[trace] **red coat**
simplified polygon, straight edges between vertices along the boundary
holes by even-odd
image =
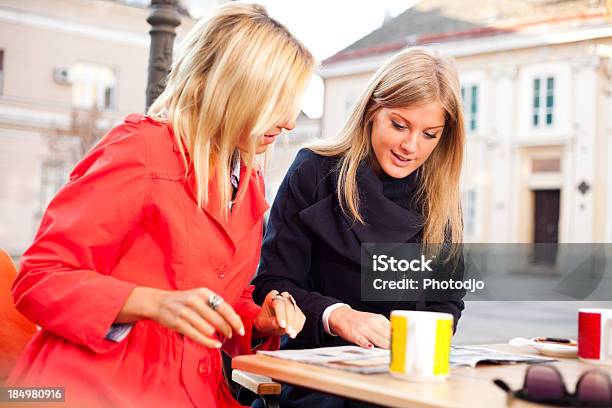
[[[138,321],[126,339],[117,343],[104,337],[132,289],[138,285],[171,290],[184,290],[205,286],[218,293],[233,306],[242,319],[247,333],[244,337],[235,336],[223,344],[223,350],[232,355],[251,353],[251,330],[259,307],[252,302],[249,284],[259,260],[263,214],[267,209],[261,172],[254,171],[248,183],[242,165],[240,189],[247,189],[243,199],[235,204],[228,221],[223,221],[213,182],[208,207],[203,211],[196,206],[193,173],[185,180],[183,163],[170,127],[138,114],[133,114],[106,135],[73,170],[69,180],[49,205],[33,244],[23,255],[20,273],[13,289],[16,306],[28,318],[43,328],[27,347],[9,379],[8,384],[66,386],[66,401],[73,406],[164,407],[226,407],[239,405],[232,398],[223,377],[219,350],[206,348],[152,321]],[[264,342],[263,348],[278,348],[278,337]]]

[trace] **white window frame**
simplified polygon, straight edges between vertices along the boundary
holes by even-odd
[[[549,76],[535,77],[532,80],[532,111],[531,126],[534,128],[549,128],[554,126],[554,121],[559,119],[555,117],[555,104],[556,100],[555,89],[556,78],[550,74]],[[552,96],[552,103],[552,107],[549,107],[549,96]],[[537,107],[535,106],[536,98],[537,96]],[[551,81],[553,86],[551,87]]]
[[[469,133],[474,133],[479,131],[479,113],[480,105],[479,101],[480,87],[478,83],[471,83],[461,85],[461,91],[463,103],[464,120],[465,124],[465,130]],[[474,88],[476,91],[476,99],[474,102]],[[476,108],[474,113],[472,110],[474,103]]]
[[[40,201],[41,211],[43,211],[61,188],[65,185],[68,180],[68,176],[70,172],[70,167],[65,160],[57,159],[53,160],[46,160],[41,165],[41,178]]]
[[[87,90],[81,91],[80,87],[89,88],[89,92],[93,90],[92,100],[100,111],[113,111],[117,109],[117,94],[118,76],[116,70],[111,67],[100,64],[85,62],[81,62],[74,65],[71,69],[71,80],[73,88],[73,105],[78,108],[90,108],[94,106],[82,99],[83,95],[87,95]],[[105,80],[99,78],[95,78],[95,69],[108,71],[112,77]],[[109,104],[106,104],[106,95],[109,88],[111,93]],[[84,76],[81,79],[80,75]]]
[[[470,127],[471,114],[469,105],[471,102],[471,92],[469,92],[469,96],[463,101],[464,125],[466,133],[472,135],[482,135],[487,134],[485,130],[488,125],[485,119],[489,116],[488,109],[485,105],[487,89],[486,76],[484,71],[469,71],[460,73],[461,89],[470,89],[474,86],[477,88],[476,111],[475,129],[473,131]]]
[[[349,94],[351,95],[346,95],[344,102],[344,119],[347,120],[351,113],[356,103],[357,103],[358,97],[357,95]]]
[[[0,49],[0,95],[4,95],[4,79],[5,75],[6,59],[6,54],[5,49]]]
[[[478,237],[479,230],[478,227],[478,201],[479,197],[478,190],[473,187],[469,187],[462,190],[462,206],[463,214],[464,234],[466,238],[471,239]]]
[[[569,64],[561,61],[555,61],[521,67],[519,75],[518,89],[519,95],[517,102],[518,124],[519,138],[533,141],[539,137],[543,138],[565,136],[571,133],[570,119],[571,87],[571,68]],[[547,78],[554,78],[553,94],[554,98],[552,113],[552,125],[546,125],[546,85]],[[534,80],[540,78],[540,113],[538,126],[533,126],[534,100]]]

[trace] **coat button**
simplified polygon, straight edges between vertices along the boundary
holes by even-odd
[[[220,265],[220,266],[216,268],[217,272],[217,274],[218,278],[223,279],[225,275],[227,268],[227,266],[225,265]]]
[[[199,362],[198,368],[198,372],[202,375],[209,375],[211,371],[210,364],[210,359],[207,357],[203,357]]]

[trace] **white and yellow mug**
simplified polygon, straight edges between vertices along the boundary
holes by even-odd
[[[389,370],[392,375],[403,379],[421,381],[440,381],[445,379],[449,373],[450,347],[453,329],[453,315],[446,313],[396,310],[391,312],[391,356]]]

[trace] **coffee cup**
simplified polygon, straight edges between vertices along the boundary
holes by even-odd
[[[389,368],[390,374],[401,379],[419,381],[443,381],[449,374],[450,347],[453,329],[453,315],[446,313],[418,311],[410,311],[396,310],[391,312],[391,356]]]
[[[579,309],[578,326],[578,357],[583,361],[596,364],[612,364],[612,309],[583,308],[585,309]]]

